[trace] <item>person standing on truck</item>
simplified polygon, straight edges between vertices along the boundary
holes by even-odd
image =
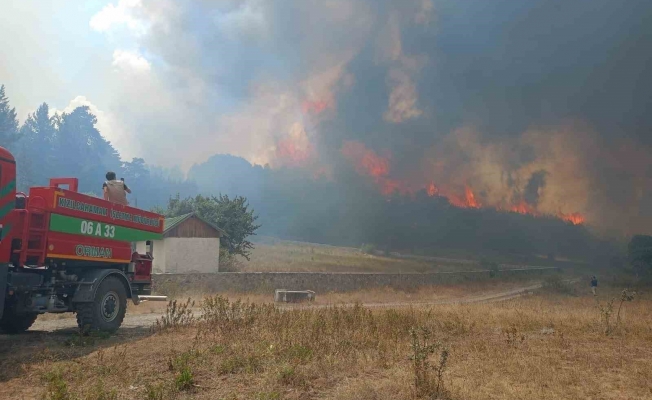
[[[112,202],[124,205],[129,205],[126,197],[126,193],[131,193],[131,191],[128,187],[123,180],[117,180],[115,172],[107,172],[106,176],[106,180],[103,185],[104,199]]]

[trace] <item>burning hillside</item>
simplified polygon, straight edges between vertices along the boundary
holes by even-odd
[[[459,184],[448,186],[444,186],[434,181],[427,183],[422,183],[414,179],[396,179],[391,177],[391,153],[382,156],[358,142],[345,141],[341,149],[342,155],[351,163],[358,174],[366,176],[377,185],[379,192],[385,196],[389,196],[397,192],[404,195],[412,195],[424,189],[429,197],[443,197],[452,205],[459,208],[492,208],[499,211],[512,212],[534,216],[551,215],[576,225],[585,223],[585,218],[578,212],[573,212],[566,214],[561,212],[553,213],[548,213],[538,210],[536,203],[532,204],[522,199],[506,204],[499,202],[492,202],[490,197],[481,198],[469,184]],[[542,195],[542,191],[537,191],[538,195]]]

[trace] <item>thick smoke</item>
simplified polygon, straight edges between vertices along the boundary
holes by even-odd
[[[178,95],[179,114],[166,116],[140,139],[174,143],[184,164],[203,161],[214,153],[233,153],[256,163],[301,168],[339,180],[346,169],[360,170],[354,155],[373,154],[389,163],[381,176],[372,176],[381,192],[395,190],[413,192],[423,189],[468,203],[470,191],[477,205],[515,211],[556,215],[582,214],[590,225],[621,232],[652,231],[652,172],[651,97],[647,91],[651,87],[652,1],[632,0],[624,4],[606,0],[449,1],[413,0],[308,0],[279,2],[248,0],[195,1],[143,0],[129,8],[131,21],[140,20],[139,43],[167,91]],[[126,113],[125,124],[140,120],[139,112]],[[179,131],[180,121],[193,121],[184,131]],[[343,195],[355,195],[355,190],[342,190]]]

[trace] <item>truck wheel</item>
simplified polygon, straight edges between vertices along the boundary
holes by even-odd
[[[16,314],[10,309],[5,309],[3,316],[0,320],[0,330],[6,333],[12,334],[25,332],[30,328],[37,318],[38,314],[34,313]]]
[[[84,333],[88,333],[91,331],[102,331],[112,333],[116,331],[121,325],[126,312],[127,302],[126,290],[123,284],[118,278],[112,277],[107,277],[101,283],[96,292],[94,301],[91,303],[80,303],[77,307],[77,321],[79,329]]]

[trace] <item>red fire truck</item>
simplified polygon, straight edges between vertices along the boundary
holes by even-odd
[[[27,330],[34,322],[39,314],[74,312],[81,331],[99,330],[113,332],[119,328],[124,318],[128,299],[137,304],[145,300],[166,300],[165,296],[151,296],[151,280],[153,241],[162,238],[164,223],[163,216],[79,193],[77,178],[52,178],[48,187],[31,187],[28,194],[16,192],[16,162],[11,153],[0,146],[0,329],[6,333],[17,333]],[[145,243],[145,254],[137,253],[131,243]]]

